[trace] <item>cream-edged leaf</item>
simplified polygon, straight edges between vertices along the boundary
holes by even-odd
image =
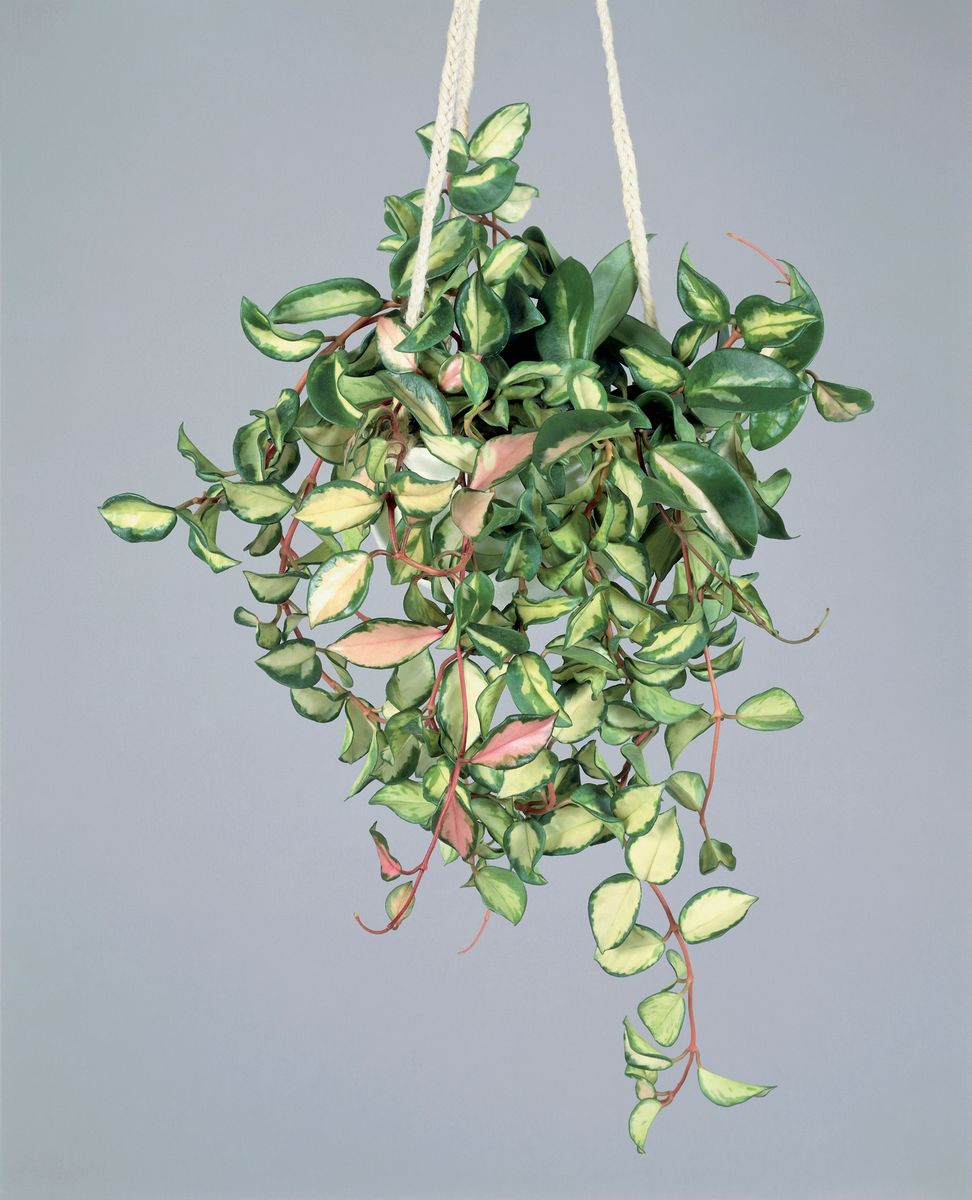
[[[476,870],[473,877],[475,886],[487,908],[502,916],[513,924],[518,924],[523,915],[527,902],[527,895],[525,887],[519,876],[509,869],[487,866]]]
[[[710,1071],[700,1065],[697,1072],[698,1082],[703,1095],[715,1104],[726,1107],[735,1105],[757,1097],[765,1097],[777,1085],[757,1085],[740,1082]]]
[[[125,493],[110,497],[98,510],[108,526],[117,536],[129,542],[154,541],[163,539],[170,533],[177,520],[174,508],[157,504],[135,494]]]
[[[359,550],[337,554],[321,565],[309,581],[306,605],[308,620],[311,627],[348,616],[360,607],[367,593],[373,570],[373,561],[367,553]]]
[[[654,994],[644,999],[638,1006],[639,1016],[654,1038],[660,1045],[671,1046],[677,1041],[683,1024],[686,1010],[686,1004],[684,996],[678,992],[666,991]]]
[[[659,1101],[653,1098],[647,1098],[639,1101],[629,1116],[628,1126],[629,1134],[639,1153],[644,1153],[645,1142],[651,1125],[663,1106]]]
[[[635,924],[641,900],[641,886],[638,880],[628,874],[620,873],[606,879],[593,890],[590,896],[588,906],[589,919],[598,949],[602,952],[613,949],[625,940]]]
[[[630,870],[638,879],[655,884],[667,884],[678,872],[682,863],[684,851],[684,842],[678,823],[675,808],[670,808],[659,814],[652,826],[644,833],[632,839],[625,848],[625,857]]]
[[[298,519],[319,535],[329,534],[360,526],[368,526],[383,507],[382,497],[359,483],[347,480],[336,480],[315,488],[302,501],[296,513]]]
[[[664,952],[665,946],[664,940],[651,928],[635,924],[622,943],[609,951],[596,950],[594,956],[596,962],[606,973],[620,977],[627,977],[646,970],[659,960]]]
[[[752,904],[756,902],[757,897],[730,887],[712,887],[696,894],[683,906],[679,916],[679,927],[686,942],[696,943],[719,937],[742,921]]]

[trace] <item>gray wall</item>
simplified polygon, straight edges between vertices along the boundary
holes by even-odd
[[[425,163],[411,130],[432,116],[448,4],[5,0],[3,6],[4,804],[4,1194],[11,1200],[368,1197],[948,1198],[969,1195],[968,883],[966,629],[963,575],[969,270],[968,6],[955,2],[615,3],[619,52],[644,188],[661,322],[675,328],[673,271],[682,244],[737,297],[774,286],[766,264],[722,235],[732,227],[800,265],[821,296],[829,323],[824,376],[872,388],[877,410],[851,427],[826,426],[812,415],[771,461],[796,473],[783,511],[799,542],[760,547],[763,586],[783,630],[804,632],[831,606],[824,637],[795,649],[749,634],[745,667],[724,688],[730,703],[777,682],[793,690],[809,719],[777,737],[728,730],[714,810],[716,831],[740,853],[735,882],[763,897],[744,927],[697,952],[701,1044],[713,1070],[782,1085],[765,1101],[719,1112],[690,1087],[655,1126],[646,1160],[627,1144],[619,1019],[645,994],[644,980],[612,981],[592,964],[585,896],[617,863],[612,849],[554,862],[518,930],[495,920],[472,956],[455,956],[477,927],[477,899],[441,869],[398,937],[367,939],[350,920],[382,911],[364,801],[342,802],[353,770],[334,763],[339,730],[298,721],[282,691],[253,669],[254,646],[230,615],[246,592],[238,573],[212,578],[175,537],[161,546],[128,548],[107,534],[94,505],[119,489],[177,501],[193,493],[192,472],[173,450],[178,421],[216,458],[249,408],[266,405],[296,372],[262,359],[244,343],[235,314],[242,291],[266,303],[297,283],[343,273],[383,279],[381,196],[422,183]],[[474,115],[523,97],[535,107],[522,173],[544,192],[535,212],[558,246],[591,261],[624,237],[599,44],[590,4],[485,0]]]

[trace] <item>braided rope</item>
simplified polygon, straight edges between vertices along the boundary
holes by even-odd
[[[421,223],[405,319],[406,325],[411,329],[419,318],[426,284],[429,256],[435,213],[445,180],[450,138],[456,111],[461,69],[472,70],[471,57],[464,52],[470,0],[454,0],[447,35],[447,47],[439,89],[437,113],[430,153],[429,170],[424,194]]]
[[[468,7],[464,32],[464,50],[459,79],[454,127],[468,138],[469,124],[469,110],[474,78],[475,54],[478,31],[480,0],[467,0]]]
[[[636,162],[623,103],[618,66],[615,53],[612,24],[607,0],[594,0],[599,22],[607,72],[609,96],[612,116],[612,129],[621,179],[623,205],[627,223],[633,258],[646,323],[657,328],[657,318],[652,295],[646,231],[642,212]]]

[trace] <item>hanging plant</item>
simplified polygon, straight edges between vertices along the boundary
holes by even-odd
[[[304,376],[236,430],[231,469],[222,470],[179,429],[178,448],[206,487],[170,506],[128,492],[111,498],[99,510],[113,532],[129,542],[158,541],[183,524],[191,551],[217,573],[239,564],[218,542],[218,523],[227,511],[253,529],[247,553],[274,566],[243,572],[257,608],[237,607],[234,620],[256,636],[259,667],[310,721],[346,723],[340,761],[360,764],[350,795],[374,788],[366,802],[383,816],[369,830],[387,893],[383,922],[356,920],[371,933],[396,932],[411,915],[436,851],[483,903],[482,933],[492,912],[517,925],[548,858],[616,842],[619,870],[594,888],[588,904],[595,963],[607,973],[627,978],[658,965],[658,978],[623,1029],[625,1068],[637,1091],[628,1129],[640,1152],[655,1115],[673,1101],[693,1069],[706,1097],[723,1106],[766,1095],[770,1087],[732,1080],[703,1066],[694,1008],[694,946],[725,934],[744,919],[756,897],[717,878],[737,866],[732,845],[717,837],[712,803],[719,744],[726,723],[755,731],[785,730],[803,719],[795,700],[777,685],[726,705],[721,682],[744,658],[739,620],[782,641],[749,568],[760,538],[789,538],[778,507],[791,481],[786,468],[762,477],[752,458],[792,434],[810,403],[827,422],[847,421],[872,408],[866,391],[822,380],[810,368],[824,336],[821,306],[796,267],[765,255],[787,289],[784,298],[750,295],[735,304],[682,253],[675,286],[686,320],[670,339],[628,313],[638,286],[630,242],[617,246],[591,269],[560,255],[536,226],[514,236],[507,225],[524,219],[538,189],[520,180],[517,158],[530,126],[529,106],[518,102],[489,115],[468,139],[452,130],[447,185],[427,237],[423,316],[409,326],[402,317],[420,249],[423,191],[386,197],[384,250],[391,254],[387,289],[348,277],[297,287],[266,310],[242,300],[242,331],[259,352],[285,362],[311,359]],[[662,890],[681,872],[688,840],[703,876],[716,876],[676,912]],[[427,848],[417,863],[404,866],[393,819],[428,830]],[[376,570],[402,593],[390,614],[372,609]],[[710,743],[706,775],[683,767],[682,752],[705,735]],[[323,331],[336,318],[354,318],[338,333]],[[430,151],[434,128],[417,132]]]

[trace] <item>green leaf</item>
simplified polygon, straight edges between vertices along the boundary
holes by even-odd
[[[713,719],[707,711],[701,710],[700,712],[666,728],[664,738],[670,761],[673,768],[681,753],[689,744],[709,728]]]
[[[471,157],[480,162],[496,158],[510,159],[516,156],[522,146],[531,124],[529,105],[523,101],[501,107],[484,119],[469,140],[469,150]]]
[[[238,560],[224,553],[215,543],[216,526],[219,516],[219,508],[214,505],[205,510],[200,517],[184,509],[177,510],[177,517],[189,527],[188,542],[190,551],[215,573],[219,573],[239,564]],[[261,532],[274,528],[274,526],[262,526]]]
[[[813,360],[822,342],[824,330],[822,311],[815,295],[807,282],[793,265],[782,259],[782,264],[790,274],[790,302],[816,317],[817,321],[806,326],[792,341],[781,347],[772,347],[766,352],[773,358],[794,371],[804,369]]]
[[[453,306],[448,297],[442,296],[416,324],[403,340],[397,344],[396,349],[401,352],[417,352],[426,350],[443,342],[452,330],[454,319]]]
[[[538,873],[536,868],[545,846],[546,835],[544,828],[535,821],[528,819],[512,822],[507,829],[502,843],[511,865],[519,877],[526,883],[537,885],[545,883],[543,876]]]
[[[664,785],[664,790],[678,803],[690,811],[699,813],[705,800],[706,785],[701,775],[696,772],[686,771],[677,771],[671,775]]]
[[[646,390],[659,390],[667,393],[675,391],[683,386],[686,376],[685,369],[677,359],[634,348],[626,348],[621,351],[621,357],[628,366],[637,385]]]
[[[368,591],[373,571],[373,561],[367,553],[359,550],[340,553],[332,557],[320,566],[309,581],[306,604],[308,623],[312,627],[349,616],[360,607]]]
[[[519,166],[505,158],[495,157],[486,161],[480,166],[468,172],[452,175],[449,190],[450,200],[455,208],[468,214],[479,215],[493,211],[509,198],[515,182]]]
[[[452,433],[452,419],[445,399],[436,387],[425,376],[409,372],[400,374],[385,373],[383,377],[391,393],[414,417],[423,431],[435,435],[448,435]]]
[[[477,664],[464,658],[461,671],[458,662],[451,663],[444,671],[436,699],[435,714],[440,729],[458,755],[480,737],[481,729],[476,707],[477,701],[487,686],[487,678]],[[463,702],[466,706],[465,737],[463,741]]]
[[[527,902],[527,894],[522,880],[510,869],[486,866],[476,870],[473,877],[475,886],[487,908],[509,920],[514,925],[518,924],[523,915]]]
[[[450,132],[450,141],[447,157],[446,171],[450,174],[465,171],[469,158],[469,149],[466,139],[460,131],[453,128]],[[431,155],[435,126],[435,122],[430,122],[415,131],[427,155]]]
[[[684,996],[678,993],[667,991],[654,994],[643,1000],[638,1007],[639,1016],[654,1038],[660,1045],[671,1046],[677,1041],[684,1021],[686,1006]]]
[[[671,443],[658,446],[649,453],[652,471],[683,501],[693,509],[724,552],[735,558],[749,558],[754,551],[758,536],[758,518],[755,502],[745,482],[729,463],[707,446],[690,443]]]
[[[632,700],[639,712],[662,724],[672,724],[695,714],[700,708],[700,704],[693,704],[675,697],[664,687],[635,682],[632,691]]]
[[[682,664],[701,652],[707,642],[708,632],[704,622],[696,620],[687,622],[677,622],[662,626],[650,635],[642,648],[637,652],[638,658],[663,665]],[[683,703],[671,697],[663,703],[654,690],[644,691],[646,687],[650,689],[652,685],[640,685],[637,695],[644,698],[656,711],[666,713],[668,718],[654,718],[660,720],[679,721],[692,714],[684,712],[678,715],[678,705]]]
[[[591,685],[583,680],[578,682],[565,684],[558,693],[558,701],[567,718],[566,722],[555,726],[552,735],[556,741],[567,744],[575,744],[591,734],[601,723],[606,703],[603,692],[595,693]]]
[[[184,425],[180,423],[177,440],[177,448],[180,454],[193,464],[197,477],[208,482],[217,482],[225,477],[226,473],[217,468],[214,463],[201,453],[185,432]]]
[[[765,450],[777,444],[790,434],[799,422],[806,408],[808,396],[802,395],[780,408],[751,413],[749,421],[749,431],[753,447],[758,450]]]
[[[634,837],[648,830],[657,817],[662,793],[662,786],[635,784],[618,791],[613,798],[612,807],[615,816],[622,820],[627,836]]]
[[[685,941],[694,944],[719,937],[743,920],[748,910],[756,902],[757,897],[730,887],[714,887],[703,890],[689,899],[680,912],[678,924]]]
[[[803,719],[803,715],[794,699],[784,689],[773,687],[744,701],[737,707],[736,718],[739,724],[749,729],[770,731],[790,728],[800,723]]]
[[[277,682],[291,688],[311,688],[317,683],[321,675],[321,667],[315,644],[304,639],[295,639],[282,644],[256,660],[258,666]]]
[[[483,264],[481,270],[484,281],[492,287],[500,286],[514,275],[528,252],[528,246],[520,238],[512,237],[503,240],[493,247]]]
[[[591,342],[592,349],[596,349],[611,333],[630,308],[637,290],[637,281],[630,240],[626,240],[613,249],[596,264],[591,273],[593,293],[592,333]]]
[[[294,495],[281,485],[274,483],[236,483],[226,480],[222,485],[228,506],[233,513],[242,520],[254,524],[268,525],[278,521],[290,511],[295,501]]]
[[[282,361],[300,361],[315,353],[325,340],[323,332],[313,329],[300,335],[275,328],[270,319],[254,303],[244,296],[241,301],[240,312],[241,326],[248,341],[267,356]]]
[[[724,866],[729,870],[734,870],[736,866],[736,858],[729,844],[712,838],[706,838],[700,848],[699,857],[699,868],[701,874],[709,874],[716,870],[720,865]]]
[[[381,787],[368,801],[369,805],[378,805],[386,807],[402,820],[411,823],[426,826],[431,822],[438,809],[438,803],[427,798],[423,793],[421,785],[413,781],[401,781]]]
[[[476,272],[461,285],[455,300],[455,316],[465,349],[471,354],[480,356],[499,352],[510,338],[510,322],[507,310],[502,301],[484,280],[481,272]]]
[[[684,387],[684,397],[687,405],[726,413],[755,412],[778,408],[795,400],[809,391],[806,383],[786,367],[773,359],[750,350],[734,348],[717,349],[697,360],[688,370]]]
[[[536,344],[543,359],[556,362],[577,358],[587,359],[590,355],[593,339],[593,313],[594,299],[592,279],[585,267],[573,258],[566,258],[549,276],[540,294],[539,306],[546,323],[536,331]]]
[[[383,301],[378,291],[365,281],[355,278],[338,278],[300,287],[289,292],[275,304],[268,315],[270,321],[291,324],[328,319],[345,315],[370,316],[382,307]]]
[[[388,490],[394,495],[399,509],[407,515],[421,519],[436,515],[448,506],[456,485],[455,479],[439,480],[429,480],[408,470],[394,473],[387,483]]]
[[[400,928],[401,923],[409,917],[414,910],[413,894],[415,885],[413,881],[407,881],[397,886],[390,891],[385,901],[385,909],[390,921],[398,921],[394,928]]]
[[[555,696],[553,678],[545,661],[537,653],[527,652],[515,656],[510,662],[506,676],[507,686],[519,712],[537,716],[545,716],[559,711],[559,705]]]
[[[676,810],[672,808],[660,813],[648,831],[630,840],[625,850],[625,858],[630,870],[639,879],[649,883],[662,884],[669,882],[678,873],[683,861],[684,843],[677,819]]]
[[[430,247],[427,279],[431,281],[448,275],[467,259],[473,248],[473,223],[465,215],[442,222],[433,231]],[[389,271],[393,292],[397,295],[403,295],[408,289],[413,271],[418,242],[418,234],[408,239],[392,258]]]
[[[576,853],[590,845],[606,834],[603,822],[596,816],[575,805],[569,804],[557,808],[540,818],[540,824],[544,827],[546,835],[545,855],[563,855]]]
[[[127,542],[157,541],[166,537],[176,525],[176,512],[173,508],[156,504],[136,494],[124,493],[110,497],[97,509],[113,533]]]
[[[335,480],[314,489],[304,498],[297,510],[297,519],[321,536],[361,526],[367,527],[383,507],[383,498],[357,482],[345,480]]]
[[[773,346],[782,346],[792,341],[805,329],[819,320],[818,316],[790,303],[781,303],[762,295],[755,295],[744,298],[737,306],[734,316],[735,321],[743,335],[747,348],[757,350]]]
[[[278,605],[283,603],[289,599],[300,579],[298,575],[276,573],[272,574],[262,574],[244,570],[243,574],[255,599],[263,603]]]
[[[292,705],[298,713],[308,719],[325,724],[335,719],[343,709],[347,697],[345,693],[330,693],[314,687],[308,688],[292,688],[291,693]]]
[[[596,950],[594,956],[596,962],[609,974],[620,977],[627,977],[641,972],[649,968],[659,960],[664,952],[665,944],[662,938],[651,928],[635,924],[623,942],[613,949],[605,951]]]
[[[501,665],[509,655],[522,652],[529,648],[529,640],[522,632],[503,626],[472,624],[464,631],[477,650],[497,666]]]
[[[846,422],[873,410],[873,400],[870,393],[862,389],[816,379],[812,389],[814,402],[819,413],[826,420],[833,422]]]
[[[661,1102],[652,1098],[647,1098],[639,1101],[629,1116],[628,1126],[629,1134],[639,1153],[644,1153],[644,1148],[647,1136],[652,1123],[662,1108]]]
[[[618,947],[628,936],[635,924],[641,901],[641,886],[637,879],[628,874],[621,873],[611,876],[596,887],[590,895],[588,906],[589,921],[599,951],[604,952]]]
[[[701,1091],[710,1101],[721,1106],[732,1106],[756,1097],[765,1097],[776,1085],[757,1085],[739,1082],[714,1073],[699,1065],[697,1075]]]
[[[539,189],[533,185],[521,183],[515,183],[508,199],[494,211],[494,215],[501,221],[516,222],[524,219],[533,201],[539,194]]]
[[[570,410],[552,416],[545,420],[534,441],[532,456],[534,465],[541,470],[547,469],[578,450],[596,441],[614,437],[625,430],[611,414],[594,410]]]
[[[657,1071],[664,1070],[672,1065],[672,1060],[653,1046],[638,1032],[629,1019],[624,1018],[624,1048],[626,1061],[629,1065]]]
[[[728,321],[730,312],[729,302],[726,296],[716,284],[696,270],[689,259],[686,245],[681,254],[677,276],[677,293],[679,302],[684,312],[693,320],[701,323],[713,325],[723,325]]]

